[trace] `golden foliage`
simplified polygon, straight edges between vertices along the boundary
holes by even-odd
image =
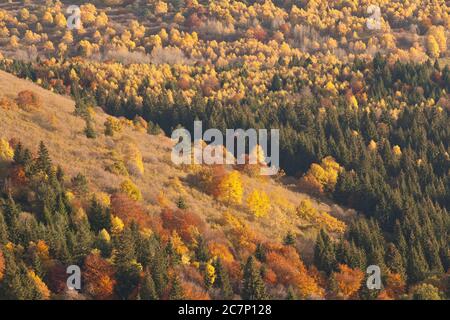
[[[111,220],[111,232],[114,234],[118,234],[122,232],[124,228],[124,224],[122,220],[118,217],[117,216],[113,216]]]
[[[142,195],[139,189],[131,180],[127,179],[123,181],[120,186],[120,191],[127,195],[132,199],[136,201],[138,201],[142,200]]]
[[[310,166],[310,168],[306,174],[302,179],[301,183],[305,183],[309,185],[313,188],[322,193],[325,190],[329,191],[333,191],[337,181],[338,175],[343,169],[335,160],[332,156],[328,156],[323,158],[320,165],[315,163]]]
[[[231,173],[225,174],[217,186],[217,199],[228,204],[239,204],[242,202],[243,190],[241,176],[238,171],[233,170]]]
[[[306,199],[301,201],[299,206],[297,208],[297,213],[300,217],[317,225],[328,230],[329,232],[333,232],[342,233],[345,231],[346,227],[345,223],[325,212],[320,212],[315,208],[313,206],[310,200]]]
[[[345,299],[350,298],[353,294],[357,292],[361,286],[362,281],[364,278],[364,274],[361,270],[357,269],[353,269],[344,264],[339,264],[339,271],[332,274],[337,283],[338,295],[342,296]]]
[[[261,217],[266,216],[270,208],[270,201],[268,195],[263,191],[257,190],[253,190],[255,191],[251,192],[247,199],[247,206],[250,212],[254,214],[257,217]]]
[[[14,150],[10,147],[9,143],[5,138],[1,138],[0,141],[0,160],[7,161],[9,161],[13,159],[14,155]]]

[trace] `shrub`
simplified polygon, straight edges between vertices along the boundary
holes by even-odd
[[[19,107],[23,109],[28,111],[33,108],[39,108],[40,106],[40,98],[33,92],[29,90],[24,90],[19,92],[16,100]]]

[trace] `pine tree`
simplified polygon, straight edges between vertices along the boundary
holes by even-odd
[[[80,265],[85,257],[91,252],[94,237],[90,230],[89,222],[84,218],[75,225],[75,232],[76,230],[75,237],[76,241],[72,256]]]
[[[168,265],[167,258],[165,255],[163,250],[157,248],[155,251],[155,254],[153,258],[151,270],[152,270],[152,276],[154,281],[155,287],[159,297],[162,297],[166,288],[168,284]]]
[[[16,146],[14,150],[14,155],[13,159],[16,164],[23,165],[24,157],[24,152],[22,144],[19,141]]]
[[[140,289],[140,298],[143,300],[158,300],[158,297],[153,279],[151,273],[147,272],[146,272],[142,283]]]
[[[289,286],[286,298],[286,300],[297,300],[299,299],[298,296],[294,290],[291,286]]]
[[[254,260],[254,256],[250,256],[247,261],[244,271],[243,287],[242,294],[242,298],[245,300],[264,300],[268,298],[264,282],[261,276],[261,272],[257,267]]]
[[[229,277],[227,272],[224,268],[223,266],[220,258],[217,258],[214,263],[214,266],[216,275],[216,279],[214,283],[214,287],[220,288],[221,291],[221,295],[223,299],[228,300],[232,299],[233,295],[234,295],[233,290],[230,283]]]
[[[204,262],[208,261],[210,257],[208,249],[206,243],[204,239],[200,234],[197,238],[197,246],[195,250],[196,257],[198,261],[203,262]]]
[[[336,271],[337,268],[335,247],[325,230],[322,229],[319,233],[316,242],[314,254],[314,258],[315,264],[319,270],[325,271],[327,274],[331,274],[331,272]]]
[[[9,241],[8,228],[6,224],[2,210],[0,209],[0,246],[5,244]]]
[[[180,209],[187,209],[187,207],[186,202],[184,198],[180,196],[177,201],[177,207]]]
[[[258,243],[256,247],[255,254],[255,256],[259,261],[264,262],[266,261],[266,251],[264,247],[261,243]]]
[[[171,300],[183,300],[184,298],[184,291],[182,287],[179,279],[177,275],[175,275],[172,280],[171,287],[169,294],[170,301]]]
[[[386,262],[387,266],[392,272],[400,274],[403,278],[404,280],[406,275],[405,269],[403,263],[403,258],[402,258],[400,253],[396,247],[393,243],[391,243],[387,246],[386,257]]]
[[[14,255],[14,254],[5,250],[4,254],[6,269],[2,281],[0,281],[0,300],[19,300],[38,299],[40,298],[40,294],[32,280],[28,277],[27,270],[24,264],[18,261]]]
[[[95,139],[96,137],[96,133],[92,124],[92,120],[89,119],[91,118],[87,118],[86,121],[86,126],[84,130],[85,133],[87,138],[91,139]]]
[[[35,170],[39,172],[39,171],[45,173],[49,175],[51,172],[52,166],[52,162],[50,158],[48,150],[43,141],[41,141],[39,145],[38,154],[38,156],[35,162]]]
[[[411,246],[410,251],[410,255],[408,258],[408,269],[407,267],[408,275],[408,279],[410,283],[416,283],[422,281],[425,277],[428,271],[428,265],[424,256],[423,251],[419,243]]]
[[[91,204],[88,213],[89,222],[92,229],[96,234],[103,229],[109,230],[111,227],[111,215],[109,209],[102,206],[98,200],[95,197],[91,200]]]
[[[275,74],[272,79],[271,86],[271,91],[277,91],[281,90],[283,86],[283,82],[281,78],[278,74]]]
[[[115,290],[120,299],[129,299],[132,292],[135,290],[139,283],[140,277],[140,268],[136,261],[135,248],[131,231],[129,228],[126,228],[117,240],[116,248],[117,252],[114,260],[117,270],[116,275],[117,283],[115,287]]]
[[[295,245],[295,243],[296,239],[294,234],[293,234],[290,230],[284,239],[284,244],[288,246],[291,245]]]

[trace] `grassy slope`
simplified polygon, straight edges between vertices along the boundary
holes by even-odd
[[[45,142],[55,163],[62,166],[69,178],[80,172],[87,176],[92,190],[110,193],[118,188],[124,177],[115,175],[105,170],[105,165],[110,159],[109,153],[123,140],[132,140],[142,153],[145,171],[141,177],[132,176],[132,180],[138,185],[142,192],[145,204],[151,214],[158,214],[161,209],[157,199],[161,190],[173,204],[182,193],[190,210],[196,212],[212,225],[220,219],[223,212],[228,210],[247,221],[259,232],[270,239],[281,241],[288,231],[301,235],[300,245],[307,257],[310,252],[312,239],[317,230],[316,225],[308,228],[309,224],[296,216],[295,209],[301,200],[309,197],[277,182],[244,176],[245,196],[255,188],[266,190],[271,199],[272,207],[271,213],[266,217],[255,219],[242,207],[227,208],[208,195],[190,186],[186,181],[188,170],[173,166],[170,160],[170,152],[173,141],[163,136],[152,136],[129,127],[124,128],[123,132],[112,138],[103,135],[103,124],[107,116],[101,109],[97,108],[93,116],[95,129],[98,135],[97,139],[87,139],[83,131],[85,124],[82,119],[73,115],[74,103],[70,98],[61,96],[44,89],[28,81],[0,71],[0,98],[4,96],[14,99],[21,90],[31,90],[39,96],[43,105],[38,109],[28,112],[16,107],[10,110],[1,110],[0,137],[20,139],[24,145],[35,151],[40,140]],[[312,199],[315,206],[329,213],[333,209],[328,205]]]

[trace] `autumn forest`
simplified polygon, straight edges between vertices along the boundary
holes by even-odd
[[[107,0],[85,1],[41,0],[6,0],[0,2],[0,300],[306,300],[450,300],[450,61],[449,42],[450,8],[445,0],[333,0]],[[279,170],[276,175],[262,176],[259,169],[269,166],[261,146],[246,150],[245,164],[174,164],[170,156],[176,141],[170,138],[175,129],[194,130],[194,121],[201,121],[205,129],[256,129],[279,130]],[[80,272],[78,285],[70,286],[68,267]],[[212,141],[200,141],[204,148]],[[254,155],[258,163],[247,161]]]

